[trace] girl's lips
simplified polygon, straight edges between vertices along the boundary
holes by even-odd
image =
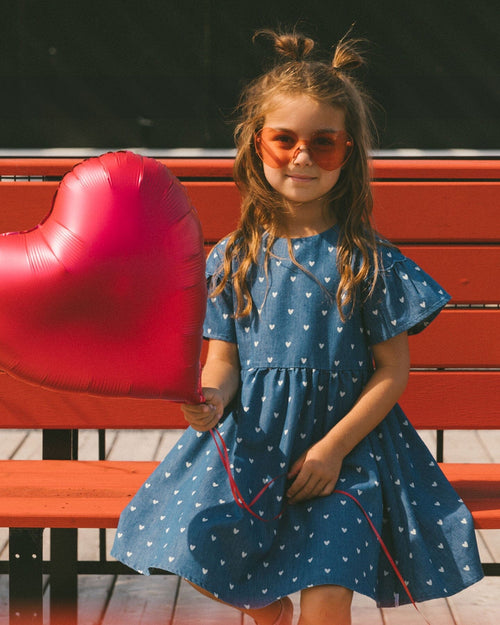
[[[315,179],[315,178],[316,177],[299,174],[286,174],[288,175],[286,176],[295,181],[302,182],[307,182],[311,181]]]

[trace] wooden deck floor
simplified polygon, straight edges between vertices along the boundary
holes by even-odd
[[[79,577],[79,625],[252,625],[251,619],[241,616],[237,611],[202,597],[187,584],[175,576],[155,576],[147,578],[136,575],[114,577],[110,576],[89,575]],[[418,607],[432,625],[498,625],[500,621],[500,578],[486,578],[471,588],[447,600],[436,600],[422,604]],[[161,460],[176,441],[180,431],[108,431],[107,436],[107,450],[109,459]],[[445,461],[500,461],[500,431],[456,431],[445,435]],[[372,601],[356,594],[353,606],[353,625],[423,625],[424,621],[412,606],[391,609],[379,610]],[[3,430],[0,439],[0,456],[22,459],[38,458],[40,454],[41,432]],[[478,531],[478,540],[483,561],[500,561],[500,530]],[[98,547],[98,530],[79,530],[79,556],[84,559],[97,559]],[[80,458],[85,459],[97,459],[97,432],[85,431],[80,434]],[[0,576],[0,625],[8,625],[7,576]],[[8,552],[7,530],[0,528],[0,558],[6,559]],[[434,450],[434,433],[424,432],[423,438]],[[298,595],[293,595],[296,606],[294,623],[298,618]],[[112,542],[114,531],[108,533],[108,549]],[[44,549],[48,550],[49,532],[46,532]]]

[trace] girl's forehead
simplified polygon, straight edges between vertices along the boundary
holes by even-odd
[[[345,115],[343,110],[328,103],[317,100],[306,95],[281,95],[271,100],[265,110],[264,125],[276,128],[305,131],[310,130],[344,130]]]

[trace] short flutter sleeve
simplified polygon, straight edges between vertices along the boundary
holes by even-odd
[[[236,337],[234,315],[234,308],[232,288],[230,282],[227,283],[222,293],[215,297],[211,297],[211,292],[221,277],[221,269],[224,257],[224,251],[227,240],[221,240],[212,250],[207,258],[206,269],[206,274],[208,289],[207,309],[204,323],[203,334],[204,338],[209,339],[216,339],[236,343]]]
[[[363,303],[363,320],[370,344],[375,344],[389,339],[405,331],[410,335],[419,333],[428,326],[451,298],[442,287],[413,261],[402,254],[397,248],[381,245],[379,253],[380,269],[376,283],[372,293]]]

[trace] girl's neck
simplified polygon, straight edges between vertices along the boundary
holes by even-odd
[[[325,209],[309,210],[303,205],[295,206],[291,205],[286,207],[282,231],[278,234],[292,238],[298,238],[302,237],[313,236],[329,229],[335,225],[336,219],[331,210]]]

